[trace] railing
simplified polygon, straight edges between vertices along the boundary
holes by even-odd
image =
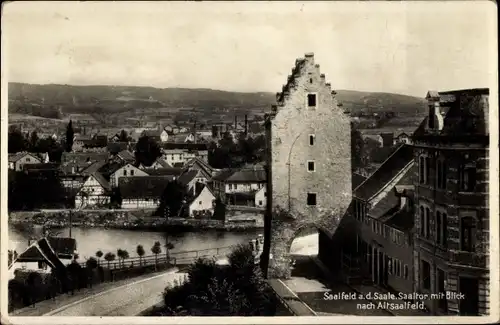
[[[168,252],[170,253],[163,252],[157,255],[151,255],[140,257],[129,258],[120,260],[107,261],[103,259],[100,259],[100,265],[112,269],[116,269],[129,268],[137,266],[144,266],[165,263],[169,263],[173,265],[180,265],[191,264],[200,258],[208,258],[226,256],[232,252],[239,245],[231,245],[233,246],[228,246],[198,250],[175,252]],[[259,245],[258,250],[256,253],[257,261],[261,251],[262,245]],[[85,266],[85,262],[79,263],[83,268]],[[255,244],[253,247],[254,251],[256,250]],[[258,238],[257,241],[262,242]]]

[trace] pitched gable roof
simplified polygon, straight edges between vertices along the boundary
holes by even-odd
[[[119,188],[122,199],[160,198],[169,182],[174,180],[173,176],[142,176],[137,177],[135,176],[133,177],[125,177],[119,178]]]
[[[112,154],[116,154],[120,153],[120,152],[128,149],[129,144],[126,142],[111,142],[107,144],[107,150]]]
[[[95,172],[90,175],[95,178],[100,185],[107,191],[111,191],[111,187],[109,183],[100,172]]]
[[[34,158],[39,161],[41,160],[34,154],[33,154],[26,152],[17,152],[19,153],[10,154],[8,158],[8,161],[11,162],[16,162],[22,158],[28,155]]]
[[[94,173],[99,171],[105,164],[106,166],[106,161],[98,161],[93,163],[81,171],[82,175],[90,175]]]
[[[254,168],[245,168],[237,171],[231,175],[226,179],[227,182],[250,183],[255,183],[266,182],[267,178],[266,173],[264,169]]]
[[[197,176],[198,172],[198,171],[195,170],[192,170],[188,171],[179,176],[178,180],[180,184],[187,185]]]
[[[184,165],[184,169],[187,170],[197,169],[201,171],[204,176],[208,179],[212,177],[214,170],[210,165],[201,159],[197,157],[195,157],[189,161]]]
[[[172,168],[172,166],[166,161],[160,157],[158,158],[157,158],[153,164],[155,164],[156,163],[160,165],[164,168]]]
[[[406,167],[413,162],[413,151],[412,147],[404,144],[397,148],[391,156],[367,179],[355,189],[354,194],[357,198],[368,201],[401,172]]]
[[[63,163],[69,162],[84,163],[90,163],[98,161],[106,161],[110,155],[106,152],[63,152],[61,159]]]
[[[116,155],[119,157],[123,159],[123,160],[128,162],[135,161],[135,157],[133,153],[128,150],[122,150]]]

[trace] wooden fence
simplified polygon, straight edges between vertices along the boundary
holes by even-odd
[[[157,255],[148,255],[141,258],[139,257],[129,258],[121,260],[116,257],[117,259],[109,262],[101,258],[99,264],[110,269],[117,269],[130,268],[140,266],[154,265],[167,263],[173,265],[185,265],[194,263],[198,258],[215,258],[227,256],[239,245],[231,245],[233,246],[228,246],[198,250],[175,252],[163,252]],[[256,252],[256,256],[259,257],[263,246],[263,239],[260,238],[252,241],[252,249]],[[83,267],[85,266],[85,261],[79,264]],[[260,243],[256,245],[256,240]]]

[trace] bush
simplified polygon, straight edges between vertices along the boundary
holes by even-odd
[[[188,270],[187,282],[175,288],[165,288],[163,309],[154,311],[154,315],[176,315],[187,314],[195,316],[270,316],[275,314],[276,299],[267,284],[254,258],[253,251],[249,245],[241,245],[229,255],[230,266],[219,265],[212,259],[198,259]]]

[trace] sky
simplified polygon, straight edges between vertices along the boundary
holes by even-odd
[[[206,88],[234,91],[280,91],[297,58],[314,51],[316,61],[334,89],[392,92],[424,97],[427,90],[443,90],[488,87],[493,73],[496,77],[496,7],[493,1],[345,2],[236,2],[232,3],[204,2],[71,2],[23,2],[8,3],[4,8],[2,20],[3,46],[8,81],[44,84],[51,83],[81,85],[125,85],[136,86]]]

